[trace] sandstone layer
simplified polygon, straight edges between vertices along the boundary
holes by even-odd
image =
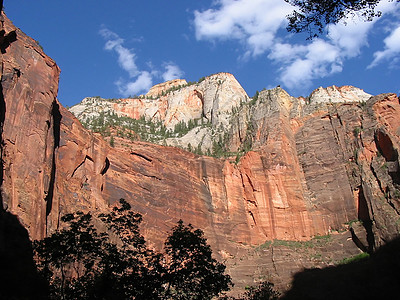
[[[102,212],[108,210],[120,198],[126,199],[144,218],[142,231],[153,247],[160,248],[168,230],[181,219],[203,229],[217,256],[225,261],[238,287],[264,279],[271,279],[285,288],[294,273],[304,267],[321,266],[333,263],[343,257],[370,250],[397,236],[399,232],[399,193],[400,176],[398,156],[400,137],[400,104],[396,94],[386,94],[370,97],[358,89],[350,87],[319,89],[306,99],[293,98],[280,88],[262,91],[256,99],[249,99],[234,77],[225,73],[209,76],[203,81],[166,94],[156,99],[121,99],[106,108],[138,119],[142,115],[163,120],[168,127],[181,121],[205,118],[215,128],[227,134],[227,148],[236,152],[246,142],[252,146],[235,164],[232,158],[222,159],[197,155],[177,148],[142,142],[132,142],[123,148],[113,148],[98,134],[86,130],[71,113],[56,100],[59,70],[53,60],[46,56],[36,42],[22,33],[2,13],[1,26],[1,91],[0,95],[1,173],[1,209],[17,216],[33,239],[43,238],[61,226],[60,216],[78,210]],[[319,236],[328,236],[330,241],[306,249],[302,246]]]

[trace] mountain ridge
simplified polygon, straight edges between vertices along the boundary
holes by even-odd
[[[243,106],[253,106],[261,93],[257,91],[251,99],[231,73],[217,73],[202,78],[197,82],[188,83],[183,79],[177,79],[158,84],[151,88],[147,94],[132,98],[104,99],[100,97],[88,97],[68,109],[89,129],[96,129],[90,124],[94,119],[105,117],[109,114],[108,118],[116,118],[126,117],[137,120],[142,119],[151,125],[158,124],[156,130],[162,131],[163,136],[146,140],[163,145],[176,146],[200,154],[214,155],[216,151],[212,149],[219,147],[214,141],[221,139],[220,144],[226,144],[226,136],[232,127],[232,123],[238,122],[232,117],[239,114],[242,123],[250,119],[249,113],[241,113]],[[309,104],[351,102],[364,102],[372,96],[357,88],[350,86],[337,87],[333,86],[326,88],[319,88],[312,92],[307,98],[298,97],[296,101],[302,106]],[[225,147],[224,151],[233,155],[243,152],[238,142],[231,145]],[[261,91],[270,93],[276,90],[286,95],[285,99],[296,99],[278,86],[274,89]],[[182,129],[186,129],[184,134],[176,138],[176,133]],[[292,106],[295,100],[287,100],[286,105]],[[209,88],[217,93],[210,98]],[[240,139],[247,139],[242,129],[242,133]],[[224,81],[229,81],[229,86],[222,85]],[[220,98],[226,98],[227,100],[220,101]],[[139,135],[133,134],[136,140]],[[144,136],[139,134],[142,140]],[[171,133],[165,135],[166,131]],[[234,92],[231,91],[233,85]]]

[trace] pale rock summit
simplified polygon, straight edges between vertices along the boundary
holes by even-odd
[[[320,87],[311,93],[309,100],[309,104],[322,103],[335,103],[356,102],[366,102],[372,95],[365,92],[361,89],[351,86],[346,86],[338,87],[334,85],[329,87],[325,88]]]
[[[142,117],[149,121],[155,122],[160,121],[171,132],[177,124],[196,120],[200,127],[184,136],[177,138],[168,138],[157,143],[185,148],[192,147],[199,148],[199,144],[203,152],[212,148],[213,140],[219,136],[209,128],[222,128],[226,131],[232,126],[231,117],[233,109],[249,101],[249,97],[233,75],[228,73],[219,73],[203,78],[198,83],[188,83],[183,79],[176,79],[153,86],[147,94],[136,98],[118,99],[105,99],[98,97],[88,97],[69,109],[82,123],[86,123],[92,119],[98,118],[102,112],[106,118],[108,113],[138,119]],[[203,127],[207,125],[208,129]]]
[[[189,84],[184,79],[177,79],[153,86],[148,93],[137,98],[119,99],[105,99],[98,97],[88,97],[82,100],[82,102],[74,106],[69,109],[77,118],[84,122],[89,118],[97,115],[101,113],[113,112],[120,116],[126,116],[131,118],[138,119],[143,115],[147,120],[158,121],[162,121],[167,128],[173,128],[177,123],[182,122],[186,123],[190,120],[200,119],[204,118],[204,122],[210,122],[215,126],[221,124],[227,127],[232,108],[237,106],[241,103],[247,102],[249,98],[244,90],[240,85],[232,74],[226,73],[219,73],[207,77],[199,83]]]
[[[149,91],[146,95],[146,97],[155,97],[155,98],[159,97],[164,93],[173,88],[176,88],[180,86],[184,86],[188,84],[186,80],[184,79],[175,79],[166,82],[155,85],[151,87]]]

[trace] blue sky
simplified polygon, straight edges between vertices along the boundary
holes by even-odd
[[[293,10],[284,0],[204,0],[200,1],[182,0],[149,0],[145,1],[123,0],[106,1],[100,0],[4,0],[5,12],[15,25],[39,42],[47,54],[55,60],[62,70],[59,88],[59,99],[62,104],[70,106],[79,102],[86,96],[99,96],[107,98],[115,98],[144,93],[153,85],[174,78],[184,78],[189,81],[196,81],[201,77],[220,72],[231,72],[251,97],[255,91],[280,85],[294,96],[306,96],[319,86],[342,85],[354,85],[372,94],[388,92],[400,93],[400,3],[382,0],[379,8],[383,13],[382,17],[366,23],[356,18],[346,20],[347,25],[339,24],[329,28],[329,34],[308,42],[306,34],[289,34],[285,29],[287,23],[285,16]]]

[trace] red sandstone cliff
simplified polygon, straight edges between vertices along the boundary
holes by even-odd
[[[46,56],[34,40],[26,36],[18,29],[16,29],[3,13],[1,19],[0,37],[1,45],[1,93],[0,97],[1,105],[1,148],[2,172],[1,195],[3,208],[18,215],[28,229],[33,238],[43,237],[46,233],[46,216],[54,184],[55,152],[58,145],[56,137],[58,129],[59,117],[58,109],[59,105],[56,99],[58,89],[59,69],[53,60]]]
[[[1,55],[0,127],[1,141],[1,208],[16,215],[29,232],[32,239],[42,238],[58,228],[62,214],[78,210],[106,210],[120,198],[125,198],[144,218],[143,233],[154,246],[160,247],[168,229],[180,218],[204,230],[216,254],[224,258],[235,281],[243,284],[251,284],[253,280],[272,279],[283,286],[288,283],[293,272],[303,267],[326,265],[344,256],[355,254],[359,251],[345,231],[349,222],[360,219],[364,225],[353,226],[352,237],[360,248],[372,248],[396,236],[399,231],[399,191],[400,177],[398,157],[400,138],[400,101],[395,94],[378,95],[366,101],[339,103],[320,101],[315,93],[307,102],[291,97],[280,88],[262,92],[254,104],[245,106],[230,129],[232,147],[237,147],[251,134],[253,150],[244,155],[237,165],[227,160],[201,156],[180,149],[141,142],[133,142],[123,149],[113,149],[99,135],[86,130],[74,116],[59,104],[56,98],[59,70],[55,63],[45,55],[36,42],[22,33],[2,13],[0,37]],[[267,241],[278,240],[306,241],[317,235],[325,235],[332,232],[332,240],[324,244],[317,243],[313,249],[293,249],[290,244],[280,243],[262,244]],[[351,88],[345,87],[319,91],[324,95],[331,93],[349,95]],[[217,106],[210,107],[209,115],[217,117]],[[252,133],[247,130],[251,123]]]

